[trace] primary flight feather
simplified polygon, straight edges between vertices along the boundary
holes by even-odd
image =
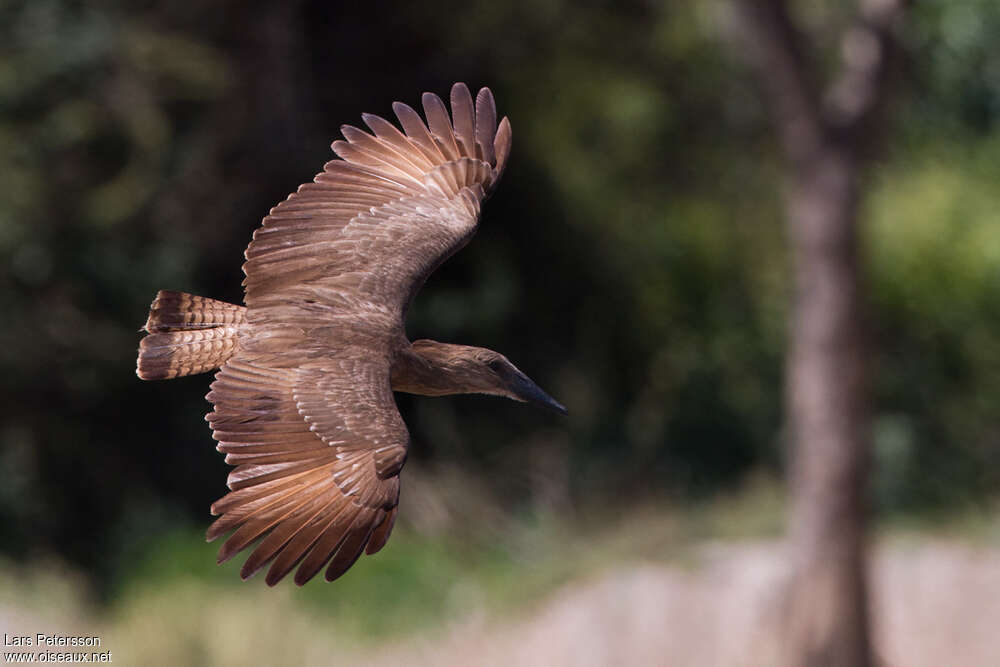
[[[400,476],[410,438],[394,402],[393,390],[435,396],[460,393],[486,393],[536,403],[564,413],[565,409],[499,353],[482,348],[407,339],[404,324],[407,308],[429,274],[470,240],[478,225],[481,203],[495,188],[510,155],[511,129],[506,116],[498,123],[492,92],[483,87],[474,100],[466,85],[457,82],[451,90],[451,115],[441,98],[426,92],[422,100],[426,123],[413,108],[398,102],[392,106],[402,129],[375,115],[362,116],[370,132],[343,125],[344,138],[331,146],[340,159],[329,161],[318,175],[270,211],[245,252],[245,307],[178,292],[161,291],[150,308],[136,368],[141,379],[164,379],[219,369],[207,398],[215,407],[207,416],[219,449],[233,467],[228,479],[229,493],[211,506],[218,518],[207,531],[209,541],[231,532],[219,552],[220,563],[256,543],[240,573],[245,579],[268,566],[266,581],[272,586],[297,567],[294,579],[301,586],[324,568],[327,581],[341,576],[363,552],[374,553],[385,545],[396,517]]]

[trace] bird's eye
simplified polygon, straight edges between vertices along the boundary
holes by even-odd
[[[488,363],[489,368],[495,372],[499,372],[503,366],[502,362],[499,360],[493,360]]]

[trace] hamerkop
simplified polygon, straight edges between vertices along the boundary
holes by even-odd
[[[245,252],[245,307],[173,291],[160,291],[151,307],[139,350],[137,373],[141,379],[166,379],[219,369],[207,398],[215,407],[206,417],[231,470],[227,481],[230,492],[211,506],[218,518],[206,532],[210,541],[234,529],[219,551],[220,564],[259,540],[240,572],[246,579],[270,563],[265,582],[272,586],[298,565],[294,580],[301,586],[328,564],[324,577],[331,581],[342,575],[364,551],[372,555],[385,545],[396,519],[400,471],[407,457],[409,435],[394,402],[393,391],[435,396],[463,393],[491,394],[534,403],[565,413],[565,409],[502,355],[488,349],[406,338],[404,323],[409,304],[430,273],[468,242],[477,229],[481,204],[497,185],[511,150],[511,128],[506,117],[498,125],[493,94],[484,87],[474,101],[467,86],[459,82],[451,88],[451,118],[441,98],[425,92],[422,100],[427,123],[407,104],[392,105],[404,131],[378,116],[362,116],[373,135],[349,125],[341,128],[346,141],[334,141],[335,158],[317,176],[271,210]]]

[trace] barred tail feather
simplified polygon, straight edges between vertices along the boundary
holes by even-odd
[[[222,326],[239,326],[245,322],[245,307],[213,299],[175,291],[160,290],[151,305],[149,315],[144,330],[150,333],[211,328]]]
[[[140,343],[136,374],[143,380],[167,379],[210,371],[220,367],[237,351],[239,329],[245,321],[245,308],[213,299],[164,290],[159,292],[151,306],[149,316],[144,328],[149,334]]]

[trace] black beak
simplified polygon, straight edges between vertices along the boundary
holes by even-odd
[[[549,409],[564,415],[568,414],[567,408],[549,395],[539,387],[528,377],[520,373],[514,373],[509,382],[511,392],[520,400]]]

